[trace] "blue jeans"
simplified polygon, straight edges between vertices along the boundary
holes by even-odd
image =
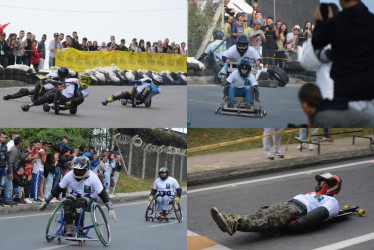
[[[0,168],[0,188],[3,189],[4,189],[5,185],[5,180],[7,177],[7,170],[4,168]]]
[[[230,103],[234,103],[234,97],[245,97],[246,99],[246,103],[252,104],[252,95],[251,88],[250,86],[246,86],[243,88],[237,88],[232,84],[230,84],[228,92],[228,100]]]
[[[107,170],[104,174],[104,185],[107,186],[109,187],[105,190],[109,193],[110,179],[110,177],[112,170],[111,168]]]
[[[22,193],[22,189],[19,185],[18,187],[14,187],[13,190],[13,195],[17,196],[19,198],[23,198]]]
[[[4,202],[10,202],[12,201],[13,189],[13,183],[11,179],[10,181],[8,177],[5,178],[4,193]]]
[[[307,137],[308,137],[309,129],[300,129],[299,132],[299,139],[302,141],[306,141]],[[316,142],[316,136],[312,136],[312,142]],[[314,134],[314,132],[316,129],[317,128],[312,128],[312,134]]]
[[[60,180],[61,173],[61,169],[60,167],[56,167],[55,170],[55,178],[54,176],[53,181],[52,188],[55,188],[56,187]]]
[[[160,213],[164,211],[167,211],[168,209],[168,205],[171,200],[172,202],[172,197],[170,197],[166,195],[164,196],[158,196],[156,199],[156,200],[158,204],[158,210]]]
[[[44,189],[44,196],[47,197],[50,195],[52,187],[53,181],[53,177],[52,173],[49,173],[46,179],[45,178]]]
[[[38,173],[32,173],[32,179],[31,194],[31,198],[36,199],[38,198],[38,194],[41,182],[43,175],[43,171],[39,171]]]

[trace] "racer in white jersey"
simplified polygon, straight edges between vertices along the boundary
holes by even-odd
[[[338,194],[341,188],[342,179],[334,173],[325,172],[315,176],[315,178],[318,184],[313,192],[306,194],[301,194],[297,195],[287,202],[281,202],[268,207],[261,207],[255,214],[247,216],[233,216],[219,212],[214,206],[211,210],[211,215],[221,231],[229,233],[232,236],[236,231],[249,232],[278,232],[286,228],[296,231],[316,225],[332,218],[339,213],[339,206],[338,202],[332,195]]]
[[[74,235],[76,230],[76,226],[78,226],[78,222],[81,210],[87,207],[90,200],[92,199],[96,200],[99,196],[108,209],[110,218],[117,222],[117,219],[111,202],[108,194],[105,190],[98,176],[93,171],[89,170],[89,158],[82,156],[74,157],[72,165],[73,170],[66,174],[58,185],[52,190],[50,194],[41,205],[39,209],[43,210],[54,197],[58,197],[61,192],[69,187],[70,192],[64,203],[64,214],[66,222],[65,229],[66,231],[66,235]],[[83,226],[84,217],[79,225]],[[75,227],[73,224],[73,219],[75,222]]]
[[[182,192],[182,190],[179,185],[176,179],[170,176],[169,175],[169,171],[167,167],[162,167],[159,171],[159,177],[155,181],[149,198],[150,202],[156,196],[156,200],[158,204],[158,210],[160,214],[160,218],[165,218],[167,213],[168,207],[169,202],[173,200],[173,198],[178,205]],[[176,197],[175,195],[174,188],[176,191]]]
[[[251,64],[250,60],[246,58],[242,60],[238,66],[238,69],[234,70],[226,80],[227,83],[224,90],[224,99],[227,100],[228,98],[228,108],[234,108],[234,97],[246,97],[246,109],[250,109],[253,102],[252,97],[252,87],[255,93],[255,103],[259,102],[259,95],[258,84],[253,74],[251,74]]]
[[[209,61],[212,59],[216,62],[223,62],[222,59],[223,54],[226,52],[227,48],[226,44],[226,40],[224,40],[224,35],[223,31],[219,30],[216,29],[213,34],[214,41],[208,45],[204,51],[204,53],[199,57],[199,61],[204,59]]]
[[[150,103],[152,97],[158,94],[160,94],[162,88],[158,87],[162,84],[162,77],[159,75],[154,75],[154,77],[152,78],[144,78],[137,80],[133,81],[133,83],[137,83],[140,84],[137,88],[137,93],[136,99],[140,101],[140,103]],[[103,101],[102,100],[102,105],[106,105],[111,102],[122,99],[131,99],[132,94],[132,90],[128,91],[126,91],[120,92],[114,95]]]
[[[91,82],[91,76],[87,73],[82,73],[79,79],[75,78],[62,78],[63,84],[59,85],[59,89],[62,90],[62,97],[60,101],[60,105],[70,105],[77,106],[83,103],[84,99],[90,94],[90,90],[89,86]],[[22,105],[21,108],[23,111],[27,111],[33,106],[37,106],[41,105],[45,103],[49,103],[53,102],[55,96],[58,90],[57,88],[53,88],[45,94],[39,98],[33,100],[33,102],[27,105]],[[65,66],[61,68],[66,68]]]

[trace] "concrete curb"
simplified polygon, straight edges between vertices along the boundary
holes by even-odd
[[[27,84],[26,82],[15,80],[0,80],[0,87],[16,87],[27,86],[31,85],[34,86],[31,84]]]
[[[195,185],[221,181],[244,177],[252,176],[269,172],[278,172],[290,169],[303,168],[318,164],[322,164],[353,159],[370,156],[374,156],[374,152],[373,149],[360,149],[362,150],[349,151],[316,156],[311,156],[289,159],[290,160],[285,159],[280,161],[270,161],[265,163],[237,166],[232,168],[215,170],[188,174],[188,185],[191,186]]]

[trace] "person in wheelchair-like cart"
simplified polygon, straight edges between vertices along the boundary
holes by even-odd
[[[155,200],[158,206],[157,209],[160,216],[156,216],[156,219],[169,221],[167,216],[170,212],[168,209],[169,203],[173,202],[173,208],[177,218],[180,223],[182,218],[181,210],[179,206],[179,200],[182,194],[182,190],[179,185],[176,179],[170,176],[169,175],[169,171],[167,167],[162,167],[159,171],[159,177],[155,180],[153,188],[149,197],[149,201],[151,202]],[[148,213],[148,209],[147,207],[146,220],[147,220]],[[175,195],[174,188],[176,192]]]
[[[63,203],[64,226],[61,235],[58,234],[58,230],[54,233],[58,235],[47,235],[47,240],[50,241],[55,237],[66,236],[74,237],[85,236],[87,235],[82,234],[84,218],[84,213],[80,219],[82,210],[88,210],[87,207],[92,205],[93,200],[95,206],[99,206],[96,202],[97,197],[100,197],[108,209],[109,217],[117,223],[117,219],[111,202],[108,194],[105,190],[99,178],[93,171],[89,170],[89,165],[90,163],[88,158],[83,156],[73,158],[72,166],[73,170],[66,174],[61,181],[51,192],[51,193],[40,206],[39,210],[44,210],[51,200],[55,197],[59,197],[60,193],[69,187],[70,192]],[[101,237],[106,238],[103,236],[99,237],[101,242],[109,245],[110,237],[107,237],[106,241],[102,241]],[[105,215],[103,213],[101,208],[99,208],[103,221],[107,224]],[[101,225],[98,225],[94,228],[99,236],[99,232],[95,229]],[[50,226],[51,220],[50,221],[47,230],[48,231]],[[65,238],[69,240],[75,240],[71,238]],[[56,208],[52,216],[56,213]],[[104,224],[104,222],[100,222],[99,224]],[[106,229],[109,233],[109,228]],[[58,243],[61,243],[60,238]]]

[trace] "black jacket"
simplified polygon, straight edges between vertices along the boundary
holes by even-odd
[[[25,175],[20,176],[15,173],[17,172],[14,172],[14,177],[12,181],[13,183],[13,187],[25,187],[31,183],[28,179],[23,180],[22,177]]]
[[[326,22],[318,21],[313,33],[312,43],[315,50],[321,49],[326,45],[331,43],[332,47],[332,62],[331,77],[334,81],[334,98],[345,99],[349,101],[360,100],[367,100],[374,99],[374,34],[373,30],[374,26],[374,15],[370,13],[364,4],[360,3],[359,5],[346,9],[339,13],[336,17],[331,19]]]
[[[1,57],[7,57],[9,50],[10,52],[10,47],[8,45],[6,41],[2,41],[1,43],[0,41],[0,51],[3,51],[3,55],[0,54]]]
[[[8,167],[9,163],[8,155],[7,150],[8,152],[7,148],[7,144],[4,142],[2,145],[0,142],[0,168],[4,168]]]

